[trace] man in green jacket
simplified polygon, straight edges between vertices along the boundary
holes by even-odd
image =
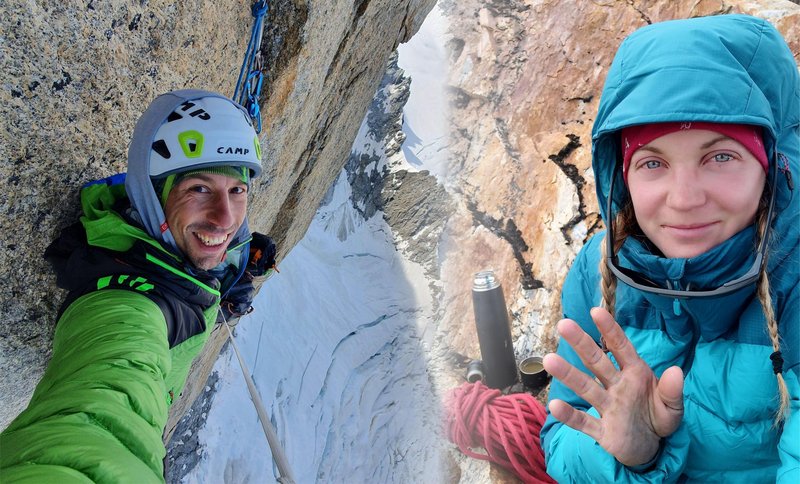
[[[82,215],[79,223],[65,229],[44,255],[56,269],[58,285],[69,291],[56,326],[51,360],[27,407],[0,436],[0,482],[164,482],[162,436],[170,406],[183,388],[192,360],[202,349],[217,320],[222,300],[229,316],[236,316],[248,309],[253,293],[247,266],[251,237],[246,218],[249,181],[261,172],[259,140],[245,109],[223,96],[206,91],[182,90],[163,95],[154,100],[136,124],[128,155],[128,173],[86,185],[81,192]]]

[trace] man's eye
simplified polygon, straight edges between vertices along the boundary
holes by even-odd
[[[247,191],[245,187],[233,187],[230,192],[233,194],[243,194],[247,193]]]
[[[733,156],[727,153],[719,153],[715,155],[714,154],[713,160],[717,162],[725,162],[729,161],[733,159]]]
[[[208,193],[209,189],[205,186],[201,185],[196,185],[189,188],[190,191],[198,193]]]

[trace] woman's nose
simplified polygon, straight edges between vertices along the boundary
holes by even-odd
[[[670,181],[666,203],[668,207],[678,210],[688,210],[696,208],[703,205],[706,201],[706,193],[701,180],[700,175],[693,170],[676,170],[675,174]]]

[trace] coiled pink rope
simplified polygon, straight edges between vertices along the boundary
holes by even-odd
[[[448,396],[447,405],[449,415],[448,422],[448,437],[451,442],[455,443],[464,454],[474,458],[491,461],[509,470],[526,483],[551,483],[555,482],[545,471],[544,457],[540,441],[539,432],[546,417],[545,409],[534,397],[526,393],[504,395],[498,390],[489,388],[480,382],[464,384],[452,390]],[[479,454],[470,449],[480,447],[486,450],[486,454]]]

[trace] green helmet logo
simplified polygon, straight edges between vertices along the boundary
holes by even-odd
[[[261,151],[260,144],[258,136],[254,137],[254,145],[255,149],[256,157],[260,160],[262,156]]]
[[[198,158],[202,156],[203,146],[203,136],[200,132],[193,130],[185,131],[178,134],[178,139],[184,155],[188,158]]]

